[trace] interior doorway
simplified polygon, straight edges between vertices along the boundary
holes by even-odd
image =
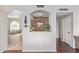
[[[22,51],[22,16],[20,11],[16,10],[12,10],[9,14],[8,12],[8,50],[11,51],[18,51],[16,50],[21,51]]]
[[[59,38],[62,42],[64,42],[70,46],[71,47],[73,47],[73,12],[57,12],[56,15],[56,27],[57,27],[56,31],[57,33],[56,32],[57,36],[56,39],[57,37],[57,42]]]

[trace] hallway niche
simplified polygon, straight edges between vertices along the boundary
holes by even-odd
[[[33,11],[31,14],[31,23],[30,32],[37,31],[50,31],[49,18],[49,13],[47,11],[41,10],[35,10],[37,11]]]

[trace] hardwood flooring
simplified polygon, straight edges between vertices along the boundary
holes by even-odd
[[[67,43],[60,41],[62,40],[57,40],[57,53],[79,53],[79,49],[74,48],[70,47]]]
[[[9,34],[8,39],[8,50],[22,50],[22,34],[21,33],[17,33],[15,34]]]

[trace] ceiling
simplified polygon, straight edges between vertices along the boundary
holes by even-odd
[[[20,17],[22,13],[20,11],[16,10],[12,10],[9,14],[8,12],[8,18],[16,18]]]
[[[56,14],[57,18],[60,18],[67,15],[71,13],[72,12],[57,12]]]

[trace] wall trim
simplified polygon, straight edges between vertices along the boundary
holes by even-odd
[[[45,52],[49,53],[53,53],[54,51],[54,53],[58,51],[54,50],[22,50],[22,52],[26,52],[26,53],[30,52],[31,54],[31,52],[36,53],[34,52],[39,53],[47,53]]]

